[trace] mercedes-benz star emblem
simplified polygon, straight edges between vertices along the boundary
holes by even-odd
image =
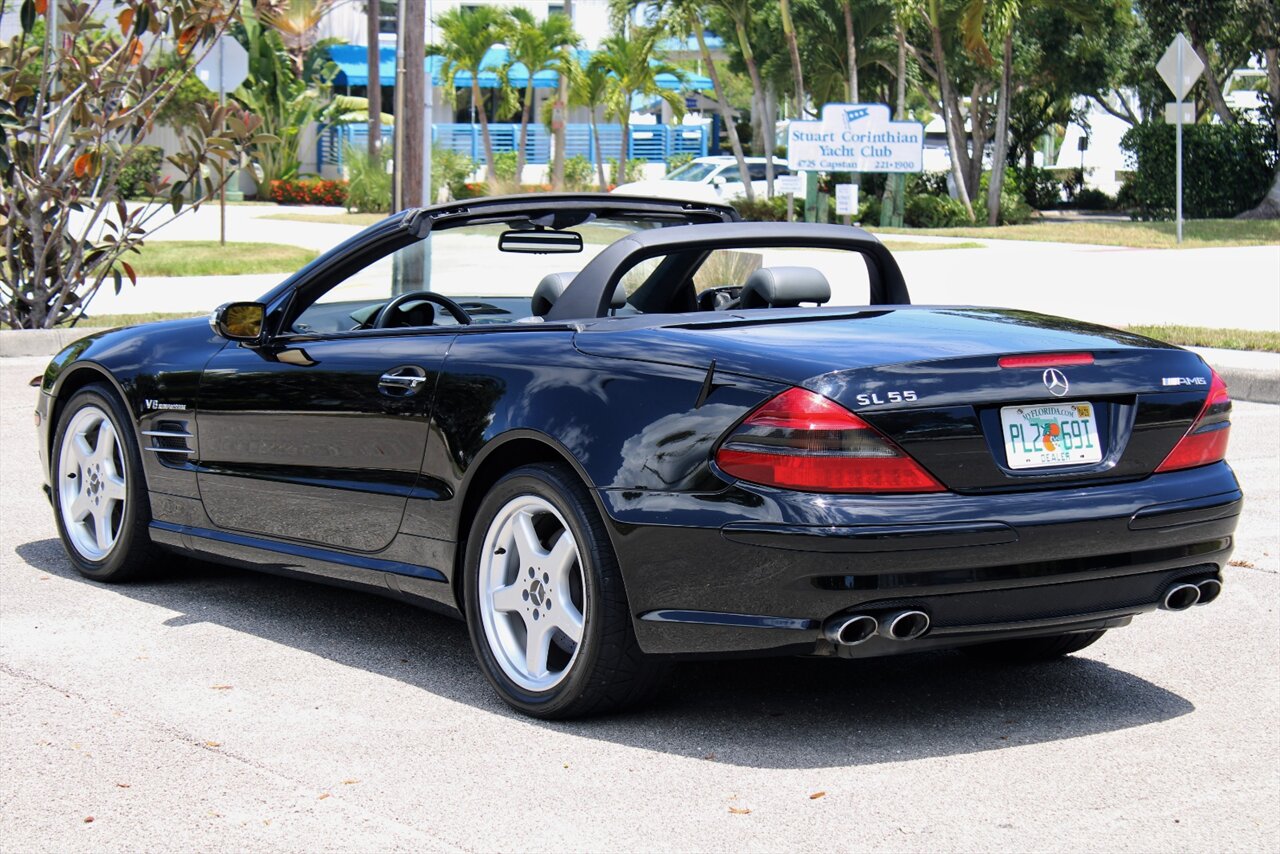
[[[1045,371],[1043,375],[1043,381],[1050,393],[1057,397],[1061,397],[1067,394],[1069,389],[1069,384],[1067,379],[1061,371],[1052,368]]]

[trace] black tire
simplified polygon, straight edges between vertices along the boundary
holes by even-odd
[[[1057,659],[1082,650],[1099,640],[1107,631],[1103,629],[1090,632],[1081,632],[999,641],[962,647],[963,652],[977,659],[998,664],[1026,664]]]
[[[561,719],[601,714],[639,703],[659,688],[670,668],[664,663],[647,656],[639,649],[617,559],[601,518],[584,484],[566,467],[549,463],[524,466],[507,474],[490,489],[479,506],[466,543],[464,591],[466,621],[481,670],[502,699],[518,711],[542,719]],[[509,502],[527,496],[543,499],[557,509],[578,546],[578,563],[584,597],[582,638],[558,685],[544,691],[533,691],[516,683],[501,667],[487,637],[480,612],[480,562],[484,541],[497,515]]]
[[[148,530],[151,514],[139,447],[131,419],[115,392],[104,384],[93,384],[76,391],[61,410],[51,452],[52,495],[55,520],[64,549],[76,570],[85,577],[97,581],[113,583],[129,581],[141,577],[154,566],[160,549],[152,543]],[[62,449],[67,437],[68,428],[77,415],[92,407],[104,413],[114,429],[117,442],[116,465],[123,466],[126,488],[118,518],[119,529],[113,544],[104,555],[95,557],[83,553],[69,532],[64,517],[61,485],[68,472],[62,470]]]

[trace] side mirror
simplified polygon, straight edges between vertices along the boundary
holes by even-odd
[[[721,188],[726,185],[727,179],[721,176],[719,176],[712,178],[712,183],[714,187]]]
[[[217,334],[229,340],[251,343],[259,343],[263,336],[266,305],[254,302],[233,302],[224,304],[215,309],[210,319],[210,325]]]

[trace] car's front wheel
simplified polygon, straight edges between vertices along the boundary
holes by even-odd
[[[147,530],[151,515],[143,477],[140,452],[127,414],[118,399],[105,386],[91,385],[76,392],[62,410],[55,435],[53,451],[53,498],[56,520],[64,547],[76,569],[83,575],[94,580],[114,582],[134,578],[149,568],[156,556]]]
[[[602,521],[585,487],[565,467],[541,464],[522,467],[501,478],[484,498],[476,514],[467,547],[464,596],[470,634],[481,668],[502,699],[518,710],[540,718],[564,718],[610,711],[643,699],[656,687],[665,668],[639,651],[617,561]]]

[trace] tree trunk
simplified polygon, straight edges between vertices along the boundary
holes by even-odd
[[[1264,50],[1268,82],[1268,90],[1276,139],[1277,148],[1280,149],[1280,47],[1270,47]]]
[[[604,158],[598,131],[595,108],[591,106],[590,113],[590,122],[595,148],[595,158],[600,192],[607,192],[608,188],[607,181],[604,169]]]
[[[1236,118],[1227,105],[1215,74],[1206,49],[1196,40],[1192,45],[1194,51],[1204,64],[1204,76],[1206,90],[1209,100],[1220,120],[1226,125],[1231,126],[1237,123]]]
[[[558,192],[565,190],[566,127],[569,91],[569,80],[566,75],[560,74],[558,80],[557,92],[553,106],[551,127],[553,140],[552,165],[551,181],[553,190]],[[573,0],[565,0],[564,13],[572,23],[573,17]],[[571,46],[571,54],[577,62],[576,48]]]
[[[967,151],[962,164],[962,154],[963,140],[961,135],[963,128],[963,119],[959,112],[959,105],[946,70],[944,51],[941,32],[935,17],[931,17],[930,23],[935,65],[941,92],[946,132],[951,164],[950,168],[957,193],[968,214],[970,221],[974,220],[974,213],[965,181],[965,166],[968,160]],[[957,132],[956,120],[960,122],[960,132]]]
[[[759,126],[760,130],[756,147],[757,151],[762,151],[766,158],[767,198],[773,198],[773,188],[772,150],[768,145],[773,133],[766,134],[767,110],[765,90],[748,36],[745,20],[737,19],[735,25],[739,46],[753,87],[753,114],[759,117]]]
[[[803,118],[805,110],[805,91],[802,68],[798,48],[798,43],[790,9],[790,0],[780,0],[780,8],[783,28],[788,47],[794,80],[796,103],[794,111],[794,118]],[[766,155],[772,157],[772,150]]]
[[[626,173],[626,164],[629,154],[629,131],[630,123],[629,119],[631,99],[629,96],[624,114],[621,118],[621,136],[620,153],[613,180],[615,186],[622,184]]]
[[[966,171],[967,190],[971,199],[977,198],[981,191],[980,182],[983,169],[983,162],[987,137],[988,112],[983,99],[984,93],[979,85],[975,85],[971,91],[969,116],[970,120],[969,144],[967,148],[970,153],[968,159],[968,167]],[[961,125],[961,131],[963,139],[963,125]]]
[[[479,75],[478,70],[472,70],[472,98],[480,121],[483,145],[486,161],[486,180],[490,185],[490,191],[496,179],[496,175],[494,167],[494,156],[489,129],[488,120],[478,82]],[[407,4],[411,6],[415,4]]]
[[[765,152],[766,190],[768,199],[775,195],[775,177],[774,158],[777,145],[776,135],[777,113],[777,97],[772,82],[765,88],[762,100],[765,106],[762,129]]]
[[[1011,92],[1012,40],[1012,27],[1004,36],[1003,63],[998,99],[994,149],[991,175],[988,191],[988,225],[995,226],[999,224],[1001,194],[1008,148],[1008,124]]]
[[[376,163],[381,145],[381,93],[379,41],[379,0],[367,0],[367,61],[369,72],[367,99],[368,103],[368,156],[372,164]]]
[[[525,93],[525,97],[522,108],[520,136],[518,146],[516,180],[517,188],[523,181],[523,171],[527,161],[526,147],[527,143],[527,133],[534,93],[533,75],[531,70]]]
[[[848,98],[851,103],[859,103],[859,92],[856,43],[852,11],[852,0],[842,0],[843,15],[846,34],[846,41],[848,69]]]
[[[704,63],[708,71],[708,75],[712,81],[719,113],[725,125],[730,144],[741,174],[747,178],[744,182],[746,199],[753,202],[755,198],[754,191],[749,175],[742,146],[730,110],[717,68],[705,40],[705,36],[701,26],[694,26],[695,34]]]
[[[423,109],[425,103],[426,85],[424,62],[418,61],[406,62],[404,78],[405,93],[401,103],[405,106],[405,115],[395,118],[404,125],[401,138],[405,151],[395,151],[397,170],[402,170],[401,185],[401,201],[405,210],[424,206],[427,189],[423,185],[425,119]],[[405,32],[401,34],[405,56],[423,57],[425,53],[426,10],[424,5],[410,3],[405,6],[404,19]]]

